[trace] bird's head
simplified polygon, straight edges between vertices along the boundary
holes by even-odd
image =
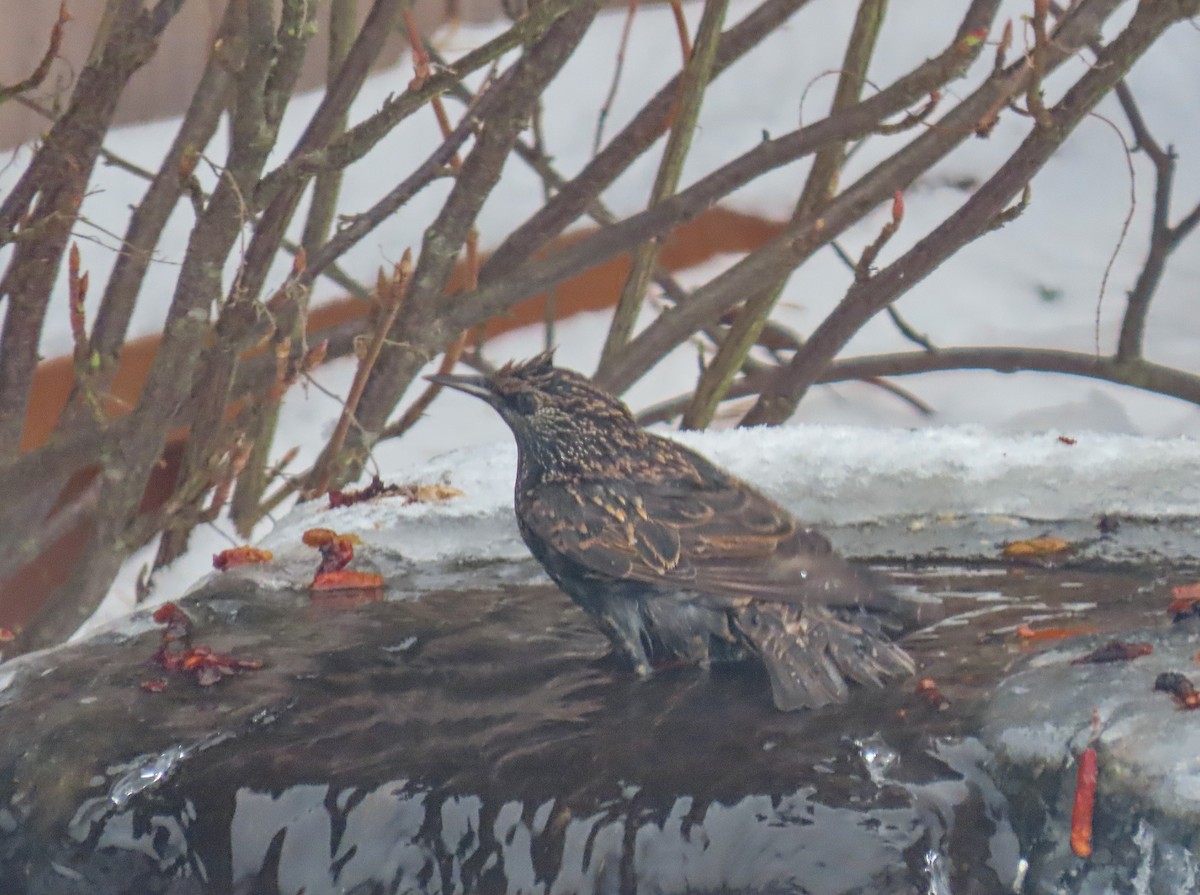
[[[635,447],[645,436],[624,404],[577,372],[553,366],[553,352],[545,352],[525,362],[507,364],[490,375],[434,375],[425,377],[431,381],[482,399],[496,410],[512,430],[524,461],[532,461],[549,470],[586,469],[621,451]]]

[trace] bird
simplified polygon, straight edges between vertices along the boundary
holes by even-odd
[[[435,374],[426,379],[486,401],[510,427],[519,451],[513,503],[522,540],[558,587],[588,614],[639,678],[671,664],[758,660],[765,666],[775,707],[783,711],[817,708],[848,699],[850,682],[877,687],[914,673],[913,659],[888,636],[889,625],[905,613],[901,604],[873,575],[839,556],[825,537],[754,488],[686,446],[640,427],[626,405],[578,372],[554,365],[552,350],[522,362],[510,362],[487,375]]]

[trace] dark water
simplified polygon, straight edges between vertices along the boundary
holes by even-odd
[[[268,667],[205,688],[174,678],[164,693],[144,693],[138,682],[161,674],[145,664],[157,645],[158,631],[91,642],[0,669],[16,678],[0,694],[0,893],[304,893],[502,892],[557,893],[757,892],[966,894],[1012,892],[1022,857],[1004,799],[988,776],[989,754],[973,737],[990,684],[1031,649],[1014,634],[1015,626],[1088,625],[1119,632],[1158,617],[1171,581],[1142,572],[885,568],[899,586],[946,598],[950,619],[908,640],[925,676],[937,679],[948,709],[917,696],[913,680],[883,691],[857,691],[848,705],[791,716],[773,711],[765,676],[753,668],[675,669],[640,683],[609,663],[603,640],[557,590],[518,582],[490,590],[440,591],[353,607],[313,604],[308,595],[220,590],[185,606],[197,623],[196,639],[222,651],[262,659]]]

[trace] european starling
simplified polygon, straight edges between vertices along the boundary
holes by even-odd
[[[514,506],[523,540],[559,587],[590,615],[640,677],[662,664],[683,661],[702,663],[756,657],[766,666],[776,707],[786,711],[838,702],[848,697],[847,680],[879,686],[885,679],[912,674],[913,660],[883,635],[878,614],[897,611],[897,601],[833,551],[827,540],[766,497],[692,450],[639,428],[626,406],[577,373],[554,366],[549,352],[520,364],[508,364],[490,376],[437,375],[428,379],[482,399],[495,408],[513,431],[519,450]]]

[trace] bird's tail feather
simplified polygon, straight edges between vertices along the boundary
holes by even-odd
[[[798,607],[784,604],[756,603],[738,610],[734,617],[736,625],[762,659],[770,678],[775,706],[784,711],[817,707],[846,700],[848,693],[847,679],[862,685],[882,686],[887,679],[910,676],[915,665],[905,651],[885,638],[872,617],[859,615],[845,619],[822,607]]]

